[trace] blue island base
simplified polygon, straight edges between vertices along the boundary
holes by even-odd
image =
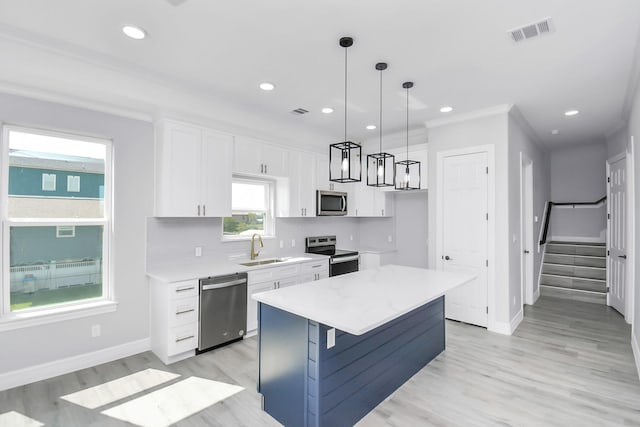
[[[327,349],[327,337],[331,328],[265,304],[259,303],[259,367],[258,390],[263,396],[263,409],[281,423],[288,427],[352,426],[445,349],[444,297],[440,297],[386,324],[359,336],[335,330],[335,346]]]

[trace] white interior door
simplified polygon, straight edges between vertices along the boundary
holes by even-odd
[[[488,223],[487,219],[488,193],[488,177],[487,173],[488,157],[486,152],[448,156],[443,158],[443,191],[442,198],[443,204],[442,223],[443,243],[442,266],[445,271],[459,272],[475,275],[476,279],[447,293],[445,299],[445,314],[447,318],[486,327],[488,323],[487,304],[487,265]]]
[[[521,257],[521,286],[522,304],[533,304],[533,282],[534,278],[533,265],[534,246],[533,237],[533,165],[531,161],[523,159],[521,173],[521,248],[522,252]]]
[[[608,304],[624,315],[625,314],[626,266],[626,215],[627,211],[626,184],[626,158],[623,158],[610,164],[609,171],[610,182],[609,183],[609,198],[608,203],[609,211],[608,234],[609,246],[608,265],[609,291],[607,300]]]

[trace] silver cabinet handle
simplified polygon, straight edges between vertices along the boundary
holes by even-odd
[[[381,216],[384,216],[384,209],[382,209],[381,212]]]
[[[197,215],[200,216],[200,205],[197,205]]]
[[[264,173],[264,164],[259,165],[261,166],[261,173]]]
[[[302,207],[301,209],[301,216],[305,215],[304,214],[304,211]]]
[[[195,338],[194,334],[189,336],[183,337],[184,338],[179,338],[175,340],[176,342],[176,343],[187,340]]]
[[[627,256],[625,255],[619,255],[618,257],[623,259],[627,259]]]
[[[203,207],[203,216],[206,216],[206,205],[202,205]]]
[[[192,287],[178,288],[175,291],[176,293],[188,291],[195,289],[195,286],[190,286]]]
[[[264,166],[264,173],[266,174],[268,173],[267,170],[268,165],[266,163]]]
[[[189,310],[178,311],[177,310],[176,315],[180,315],[185,314],[192,312],[196,311],[194,310],[196,309],[187,309]]]

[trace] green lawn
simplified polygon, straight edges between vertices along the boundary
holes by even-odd
[[[54,304],[92,298],[96,298],[102,296],[102,288],[101,284],[87,284],[52,290],[42,290],[31,293],[12,293],[10,297],[10,310],[14,311],[27,308]]]

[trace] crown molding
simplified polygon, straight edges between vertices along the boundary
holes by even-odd
[[[467,121],[502,114],[508,114],[513,107],[513,104],[503,104],[483,109],[480,109],[465,113],[458,114],[448,117],[431,120],[425,122],[426,129],[429,129]]]

